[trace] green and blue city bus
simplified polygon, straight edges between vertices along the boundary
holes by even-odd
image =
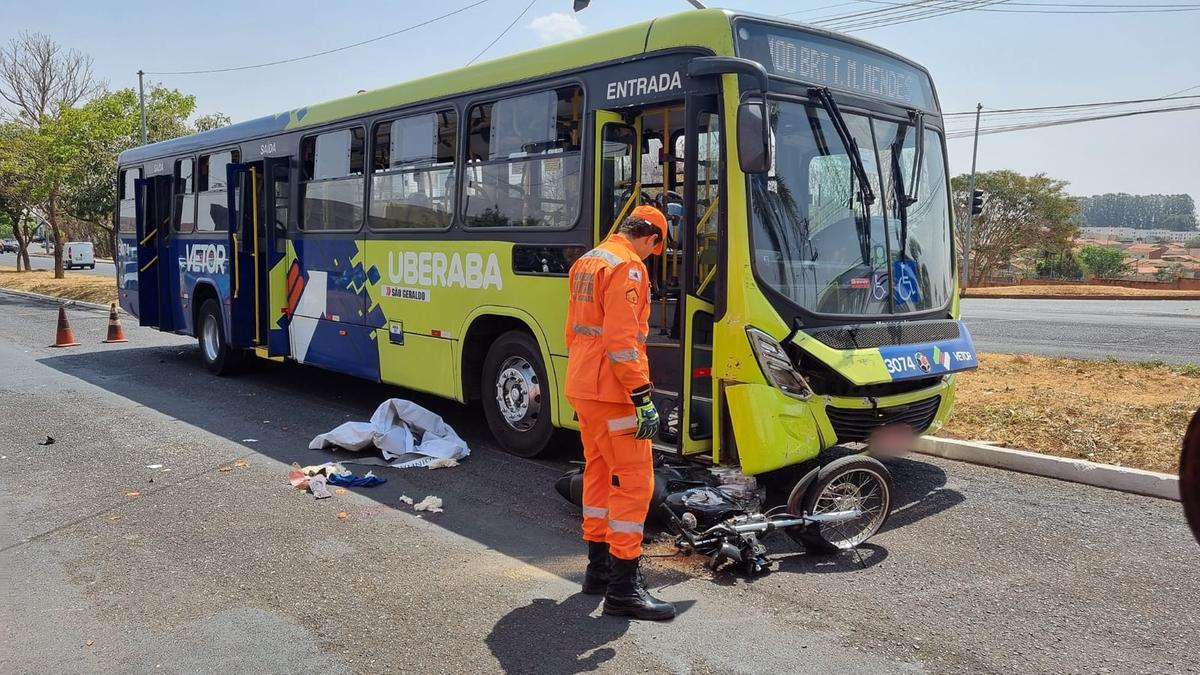
[[[917,63],[852,38],[777,19],[707,9],[673,15],[386,88],[127,151],[119,157],[120,304],[147,326],[197,337],[207,368],[225,374],[247,355],[291,360],[464,402],[480,400],[492,433],[510,453],[531,457],[546,448],[555,427],[578,428],[563,389],[567,357],[564,334],[568,268],[638,204],[656,204],[669,216],[671,239],[666,254],[651,262],[654,306],[648,348],[658,407],[666,419],[655,448],[755,475],[806,462],[835,445],[869,441],[881,427],[935,431],[950,415],[957,371],[975,366],[975,352],[959,313],[943,121],[931,78]]]

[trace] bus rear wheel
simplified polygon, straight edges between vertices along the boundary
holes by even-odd
[[[240,362],[241,352],[230,347],[226,338],[219,303],[214,299],[207,299],[201,306],[197,318],[195,330],[203,362],[208,370],[219,376],[230,374],[235,371]]]
[[[506,451],[519,457],[532,458],[545,451],[553,432],[550,397],[546,372],[537,343],[528,333],[513,330],[503,334],[492,344],[484,361],[480,395],[486,418],[493,435]]]

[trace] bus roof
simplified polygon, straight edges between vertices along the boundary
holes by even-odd
[[[721,56],[735,55],[731,23],[737,17],[750,17],[831,35],[828,31],[787,20],[718,9],[686,11],[519,53],[454,70],[208,131],[126,150],[118,157],[121,165],[224,146],[415,103],[493,87],[673,48],[701,47]],[[863,45],[882,52],[879,48],[848,36],[835,35],[839,39]]]

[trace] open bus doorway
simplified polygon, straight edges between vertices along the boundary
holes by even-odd
[[[712,327],[719,258],[721,172],[723,167],[717,100],[713,97],[695,97],[675,103],[616,114],[602,112],[601,146],[597,201],[598,241],[608,236],[622,219],[638,205],[648,204],[660,209],[668,218],[668,240],[662,255],[647,261],[651,280],[651,310],[647,348],[656,405],[664,421],[654,445],[660,450],[689,454],[711,453],[713,436],[712,345]],[[613,120],[604,123],[606,113]]]

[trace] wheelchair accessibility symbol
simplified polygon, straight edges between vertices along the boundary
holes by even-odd
[[[909,259],[894,260],[892,273],[884,272],[876,272],[872,274],[871,290],[873,299],[878,302],[886,301],[888,294],[889,282],[894,282],[894,302],[898,305],[916,304],[920,302],[920,295],[916,265],[914,261]]]

